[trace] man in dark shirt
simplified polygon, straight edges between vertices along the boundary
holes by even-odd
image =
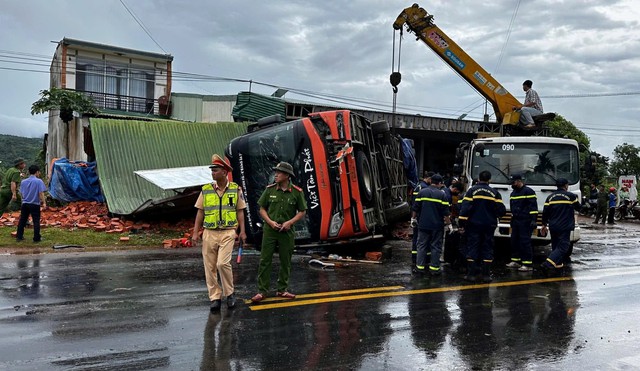
[[[510,195],[510,209],[512,214],[510,223],[511,229],[511,261],[506,267],[513,268],[523,272],[529,272],[533,270],[532,265],[533,252],[532,248],[531,239],[532,232],[536,229],[536,219],[538,214],[537,199],[535,191],[529,187],[525,185],[524,180],[520,174],[514,174],[511,178],[513,191]]]
[[[417,262],[415,268],[415,272],[420,273],[424,273],[427,262],[429,259],[429,272],[432,276],[441,274],[440,261],[442,250],[445,225],[450,225],[449,214],[449,203],[444,192],[440,189],[443,180],[440,175],[436,174],[431,177],[431,185],[421,190],[415,199],[412,209],[412,224],[417,225],[418,235],[418,247]]]
[[[471,282],[477,282],[477,275],[481,272],[483,282],[491,282],[490,268],[493,261],[493,236],[499,218],[507,212],[498,191],[488,185],[492,174],[487,170],[480,172],[477,184],[468,190],[465,195],[460,214],[460,233],[467,233],[467,252],[468,272],[464,279]]]
[[[553,272],[557,273],[563,266],[563,262],[571,247],[570,236],[575,227],[575,218],[574,211],[579,210],[580,206],[578,198],[574,193],[568,192],[568,180],[560,177],[556,182],[557,189],[546,199],[543,210],[542,221],[543,226],[541,233],[545,236],[548,230],[551,234],[552,251],[546,261],[541,264],[541,268],[548,274]]]

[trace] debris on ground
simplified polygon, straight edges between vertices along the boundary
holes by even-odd
[[[402,240],[411,240],[413,235],[413,230],[410,226],[410,222],[399,222],[394,225],[393,228],[390,233],[395,238]]]
[[[93,201],[81,201],[77,202],[73,202],[61,207],[49,207],[41,210],[41,227],[45,228],[50,227],[56,227],[68,229],[91,229],[97,232],[114,233],[123,233],[127,232],[133,234],[143,231],[172,230],[183,232],[189,230],[193,227],[192,221],[168,222],[156,222],[152,223],[138,220],[128,220],[123,217],[108,217],[109,212],[106,204]],[[0,225],[7,226],[17,226],[19,221],[20,211],[3,214],[0,218]]]

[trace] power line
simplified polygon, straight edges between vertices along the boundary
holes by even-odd
[[[342,104],[351,104],[361,108],[378,110],[386,108],[390,110],[391,106],[389,102],[363,98],[359,98],[334,94],[320,93],[308,90],[281,86],[276,84],[266,83],[248,79],[231,78],[176,71],[172,71],[174,81],[195,82],[249,83],[272,88],[285,88],[293,94],[298,94],[302,96]],[[3,63],[20,63],[24,65],[30,65],[48,67],[60,67],[61,61],[53,61],[48,57],[42,55],[4,50],[0,50],[0,57],[4,58],[19,59],[25,61],[41,62],[37,63],[20,62],[12,60],[0,60]],[[404,104],[398,107],[404,111],[412,111],[421,113],[457,117],[461,109]],[[618,92],[616,93],[598,93],[549,96],[544,98],[567,98],[590,97],[623,96],[640,95],[640,92]],[[49,71],[43,70],[0,66],[0,70],[6,70],[43,73],[50,73]],[[67,72],[73,73],[75,68],[68,67]],[[480,107],[481,104],[468,110],[470,112]],[[469,117],[481,120],[482,115]],[[465,110],[477,101],[465,106]],[[147,81],[154,81],[149,79],[141,79]],[[45,60],[49,63],[44,64]]]
[[[514,22],[516,18],[521,1],[522,0],[518,0],[510,21],[507,32],[507,35],[504,43],[501,49],[501,51],[498,60],[494,69],[494,74],[497,73],[503,59],[504,55],[512,30]]]
[[[148,30],[140,19],[134,14],[132,10],[130,10],[124,2],[123,0],[120,0],[120,2],[127,11],[143,30],[149,37],[165,54],[169,54],[155,39]]]

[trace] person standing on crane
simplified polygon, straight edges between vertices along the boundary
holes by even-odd
[[[537,92],[532,88],[532,84],[533,84],[531,80],[527,80],[523,82],[523,89],[526,93],[525,100],[523,105],[519,107],[513,107],[520,111],[520,121],[524,126],[524,128],[530,129],[535,128],[535,125],[533,117],[539,115],[543,114],[543,108],[542,103]]]

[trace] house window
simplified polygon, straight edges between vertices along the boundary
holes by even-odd
[[[76,62],[76,90],[84,92],[94,100],[97,106],[101,108],[144,113],[154,113],[154,100],[155,70],[143,68],[134,65],[116,64],[101,60],[95,60],[84,58],[78,58]]]

